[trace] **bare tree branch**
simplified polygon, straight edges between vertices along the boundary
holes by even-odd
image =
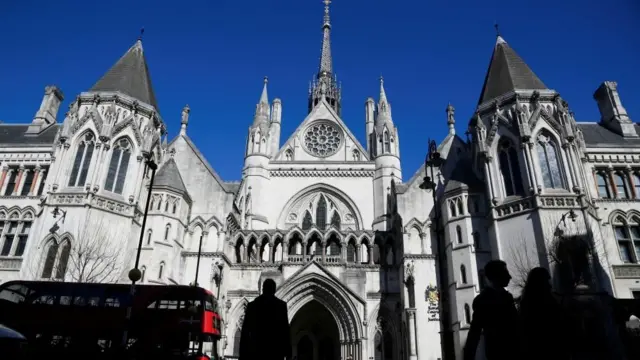
[[[515,237],[513,241],[509,242],[508,252],[512,262],[510,265],[510,269],[512,274],[512,285],[518,289],[523,291],[529,272],[540,264],[535,260],[537,257],[537,251],[531,247],[524,236]]]

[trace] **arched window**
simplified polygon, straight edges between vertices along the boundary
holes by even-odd
[[[92,133],[86,133],[82,140],[78,145],[68,184],[71,187],[81,187],[85,185],[95,146],[95,139]]]
[[[353,150],[352,155],[354,161],[360,161],[360,152],[357,150]]]
[[[336,210],[336,212],[333,213],[331,221],[331,225],[336,228],[339,229],[340,229],[341,224],[341,220],[339,215]]]
[[[636,174],[633,174],[633,178],[635,194],[636,199],[640,199],[640,176],[638,173],[634,173]]]
[[[458,210],[458,214],[461,216],[464,215],[464,207],[461,198],[456,198],[456,202]]]
[[[327,218],[327,204],[324,196],[321,196],[318,202],[317,208],[316,211],[316,225],[319,229],[323,230],[326,228]]]
[[[409,301],[409,308],[415,308],[415,282],[413,276],[409,276],[406,281],[407,293]]]
[[[388,133],[385,130],[384,135],[384,153],[390,153],[390,141]]]
[[[457,212],[456,209],[455,202],[452,200],[450,200],[449,204],[450,216],[452,217],[456,217]]]
[[[617,172],[614,176],[617,194],[617,198],[624,199],[629,199],[630,197],[630,191],[628,179],[625,173]]]
[[[352,238],[348,243],[347,248],[347,262],[352,263],[356,262],[356,249],[355,242]]]
[[[178,201],[176,201],[173,203],[173,207],[172,212],[174,214],[176,214],[177,210],[177,207]]]
[[[58,261],[56,273],[56,279],[64,279],[67,269],[70,256],[71,246],[70,242],[67,239],[63,244]]]
[[[293,151],[291,149],[287,149],[285,152],[285,157],[287,161],[292,161],[293,159]]]
[[[165,202],[165,207],[164,211],[167,212],[168,212],[169,208],[169,204],[170,198]]]
[[[112,155],[105,184],[105,190],[119,194],[122,194],[123,188],[127,173],[129,161],[131,154],[131,146],[128,140],[123,138],[119,140],[113,148]]]
[[[304,216],[302,224],[302,230],[309,230],[312,226],[313,224],[313,220],[311,214],[307,211]]]
[[[165,228],[164,240],[165,242],[169,240],[169,234],[171,229],[171,225],[169,224],[167,224]]]
[[[163,262],[161,262],[159,266],[158,275],[158,279],[161,280],[162,280],[163,276],[163,274],[165,263]]]
[[[541,172],[545,188],[565,188],[561,167],[561,163],[559,159],[559,154],[557,150],[557,147],[549,136],[539,135],[537,142],[537,149]]]
[[[463,284],[467,284],[467,280],[466,267],[463,265],[461,265],[460,268],[460,275],[461,283]]]
[[[471,310],[469,304],[465,304],[464,307],[465,323],[467,324],[471,324]]]
[[[141,268],[141,277],[140,281],[142,284],[145,280],[146,268],[147,267],[143,266]]]
[[[147,235],[147,245],[150,245],[152,240],[152,229],[149,229]]]
[[[524,193],[518,157],[518,154],[512,143],[508,141],[502,141],[499,146],[498,152],[500,171],[503,180],[505,196],[520,195]]]
[[[456,237],[458,245],[463,243],[462,231],[460,226],[456,226]]]
[[[618,243],[621,259],[625,263],[638,263],[640,260],[640,219],[635,217],[628,221],[617,215],[613,222],[613,227],[616,239]]]
[[[607,199],[607,198],[611,198],[611,193],[610,189],[609,180],[607,174],[603,172],[600,172],[596,174],[596,177],[599,197]]]
[[[60,244],[56,241],[52,239],[49,243],[49,246],[47,250],[41,277],[45,279],[63,279],[66,272],[70,255],[71,247],[70,241],[68,239],[64,239]],[[55,268],[55,274],[53,273]]]

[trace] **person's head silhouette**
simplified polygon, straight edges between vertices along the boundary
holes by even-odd
[[[265,295],[270,296],[274,296],[276,292],[276,284],[274,280],[272,279],[265,279],[262,285],[262,294]]]
[[[485,265],[484,270],[486,278],[490,281],[493,286],[503,288],[507,286],[512,278],[507,268],[507,264],[501,260],[491,260]]]
[[[549,293],[551,290],[551,282],[550,284],[551,277],[547,269],[540,267],[536,267],[529,272],[525,286],[524,291],[527,294],[534,294]]]

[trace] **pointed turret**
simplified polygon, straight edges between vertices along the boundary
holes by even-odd
[[[386,92],[384,86],[384,80],[382,76],[380,78],[380,94],[377,115],[375,122],[377,132],[381,134],[385,123],[390,130],[394,129],[391,112],[391,107],[386,95]]]
[[[142,46],[142,42],[140,37],[135,43],[97,82],[90,90],[90,92],[119,92],[132,97],[139,101],[143,102],[152,106],[158,111],[158,108],[146,60]]]
[[[336,77],[333,71],[330,36],[331,28],[330,15],[329,10],[330,0],[324,0],[325,5],[323,23],[323,38],[319,70],[315,80],[311,84],[309,91],[308,111],[310,112],[320,100],[324,97],[331,107],[340,115],[341,111],[341,90],[338,85]]]
[[[268,79],[265,75],[264,81],[263,88],[258,104],[257,102],[252,128],[260,127],[262,128],[269,126],[270,108],[268,97],[267,87],[268,83]],[[265,134],[264,130],[261,134]]]
[[[491,100],[515,90],[544,90],[548,88],[544,84],[535,74],[524,61],[508,44],[499,34],[497,39],[483,86],[478,105]]]

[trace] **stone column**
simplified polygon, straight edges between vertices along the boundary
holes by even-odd
[[[5,166],[2,166],[2,172],[0,176],[0,190],[2,190],[4,186],[5,179],[7,175],[9,169],[7,165],[3,165]]]
[[[525,166],[527,173],[527,177],[531,188],[535,190],[537,187],[535,176],[535,171],[533,163],[528,150],[528,142],[523,140],[521,144],[521,149],[524,155]]]
[[[94,183],[100,190],[101,186],[100,182],[104,179],[107,173],[109,166],[110,161],[109,156],[110,145],[106,143],[103,143],[101,154],[100,158],[101,160],[108,159],[106,162],[102,161],[95,165],[99,168],[96,172],[97,176]],[[114,183],[115,181],[117,179],[114,179]]]
[[[26,185],[26,180],[30,171],[34,171],[33,169],[25,168],[24,168],[22,172],[21,181],[16,184],[17,186],[16,194],[15,195],[21,196],[24,189],[25,183]]]
[[[536,192],[541,183],[536,170],[535,172],[535,161],[533,160],[533,156],[532,151],[534,144],[530,140],[527,144],[526,152],[529,158],[530,166],[531,166],[534,183],[533,187]]]
[[[12,195],[16,195],[20,194],[17,192],[20,190],[20,186],[22,181],[23,175],[25,169],[24,165],[20,165],[18,172],[18,176],[17,176],[15,184]]]
[[[410,360],[417,360],[417,350],[416,343],[417,339],[416,334],[416,318],[415,314],[416,310],[415,308],[411,308],[406,310],[408,319],[409,331]]]
[[[53,172],[54,177],[54,181],[52,189],[54,191],[56,191],[59,185],[61,178],[61,169],[66,165],[65,162],[70,144],[67,142],[62,145],[61,153],[57,161],[55,172]],[[62,180],[63,182],[68,181],[67,176],[68,168],[63,174],[65,175]]]
[[[493,179],[491,176],[492,172],[491,171],[492,157],[487,155],[485,158],[485,167],[484,165],[485,178],[488,179],[489,184],[488,191],[489,189],[488,200],[490,201],[497,196],[496,195],[494,184],[496,179]],[[434,206],[438,206],[435,203]]]
[[[6,166],[6,170],[5,175],[10,179],[15,169]],[[1,189],[0,190],[0,195],[5,197],[6,189],[8,186],[8,182],[3,182],[3,185]]]
[[[136,179],[134,184],[134,188],[131,195],[135,202],[138,203],[142,193],[142,189],[145,182],[144,179],[144,171],[146,166],[143,160],[143,156],[139,155],[136,157],[137,163],[137,170]],[[129,190],[126,188],[130,188],[130,186],[125,185],[125,190]],[[124,195],[124,190],[122,194]],[[144,211],[144,209],[141,210]]]
[[[288,260],[288,251],[289,245],[288,240],[282,242],[282,256],[283,262],[287,262]]]
[[[322,253],[321,254],[322,263],[324,264],[326,259],[326,244],[327,244],[325,240],[321,240],[320,242],[321,250]]]
[[[46,177],[49,169],[45,168],[40,168],[39,172],[38,170],[38,175],[37,184],[35,185],[33,195],[37,196],[41,195],[39,191],[41,187],[42,183],[46,181]]]
[[[560,159],[566,159],[566,169],[569,173],[567,180],[571,182],[571,184],[568,184],[568,190],[572,191],[571,190],[578,187],[578,183],[577,181],[575,172],[572,166],[572,161],[570,155],[570,143],[566,143],[561,146],[562,150],[563,151],[559,152],[565,154]]]
[[[38,195],[34,193],[34,188],[36,192],[39,184],[40,174],[41,169],[40,165],[36,165],[35,169],[32,171],[34,171],[34,175],[33,179],[28,195],[31,196]]]

